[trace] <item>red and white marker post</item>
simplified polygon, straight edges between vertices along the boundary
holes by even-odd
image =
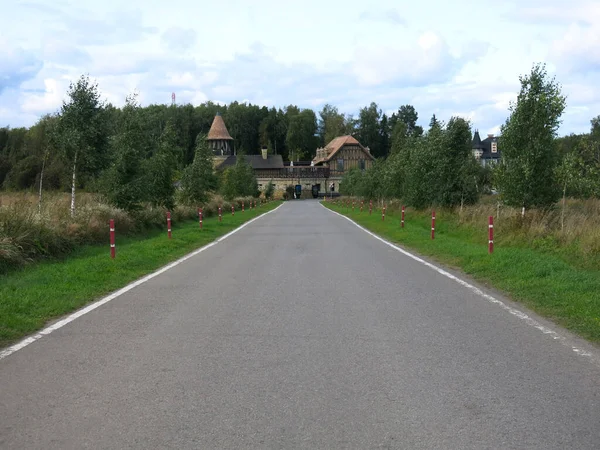
[[[110,219],[109,223],[110,237],[110,253],[111,259],[114,259],[115,257],[116,246],[115,241],[115,228],[114,219]]]
[[[435,210],[432,210],[432,214],[431,237],[432,241],[435,237]]]
[[[372,205],[372,200],[370,200],[369,211],[370,216],[372,213],[372,209],[373,203]]]
[[[382,209],[382,221],[386,220],[385,219],[386,206],[384,205]]]
[[[167,211],[167,222],[168,238],[170,239],[172,238],[171,221],[171,212],[169,211]]]
[[[362,213],[364,205],[364,201],[365,200],[361,201],[360,212]]]
[[[352,211],[354,211],[355,207],[355,203],[353,199],[352,204]]]
[[[488,250],[489,254],[492,254],[494,250],[494,231],[493,216],[489,216],[488,230]]]
[[[200,229],[204,228],[203,227],[203,212],[202,208],[200,208],[198,209],[199,225]]]
[[[235,212],[235,209],[233,205],[232,204],[231,209],[232,216],[234,216]]]
[[[243,201],[242,204],[242,212],[245,212],[245,205]]]
[[[405,207],[403,204],[402,208],[401,217],[401,227],[404,228],[405,218]]]
[[[219,206],[218,211],[219,222],[222,222],[222,208],[223,207]]]

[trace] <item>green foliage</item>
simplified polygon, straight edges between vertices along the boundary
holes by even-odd
[[[558,162],[555,138],[565,106],[565,98],[561,93],[560,87],[553,79],[549,80],[544,65],[534,65],[530,74],[520,77],[521,87],[516,103],[512,103],[510,107],[511,114],[502,128],[502,133],[498,145],[502,150],[502,160],[498,169],[497,180],[502,197],[508,205],[523,207],[548,206],[557,201],[559,194],[555,180],[555,169]]]
[[[421,208],[432,205],[451,206],[476,202],[483,189],[483,169],[472,156],[471,145],[471,131],[469,123],[460,118],[452,118],[445,129],[436,125],[424,136],[411,136],[407,131],[408,125],[400,120],[396,122],[392,135],[392,154],[385,160],[377,160],[372,168],[363,172],[352,170],[345,175],[341,185],[343,194],[363,197],[376,200],[401,198],[409,205]]]
[[[181,183],[182,190],[181,197],[184,203],[191,205],[197,205],[202,204],[208,201],[211,192],[215,191],[217,187],[217,178],[213,170],[212,153],[208,145],[205,134],[199,134],[196,139],[196,143],[195,156],[192,164],[185,168],[182,178]]]
[[[268,199],[272,199],[274,195],[275,187],[271,179],[266,186],[264,192],[265,198]]]
[[[412,137],[420,137],[423,133],[423,128],[417,124],[418,114],[414,106],[410,105],[404,105],[399,108],[398,112],[393,114],[390,119],[390,124],[392,129],[396,126],[397,122],[403,122],[406,126],[406,130],[407,136]]]
[[[362,195],[363,189],[363,172],[357,168],[353,168],[345,172],[340,183],[340,188],[339,190],[341,195],[352,196],[358,196]]]
[[[339,113],[338,108],[329,104],[326,104],[319,113],[320,118],[318,130],[321,141],[321,145],[326,145],[335,138],[339,136],[345,135],[350,133],[348,119],[346,115]]]
[[[315,113],[309,109],[305,109],[291,116],[289,120],[286,141],[287,147],[292,154],[295,161],[299,161],[305,159],[312,159],[316,150],[317,138],[315,137],[317,130],[317,121]]]
[[[109,165],[108,151],[108,137],[106,117],[97,84],[91,82],[88,77],[82,75],[76,82],[70,84],[68,92],[68,100],[63,102],[60,112],[55,135],[52,140],[53,146],[59,149],[61,155],[70,168],[77,160],[77,172],[86,180],[98,174]]]
[[[174,174],[177,162],[177,158],[178,150],[175,131],[171,122],[168,122],[163,130],[156,153],[149,159],[145,161],[144,168],[145,173],[144,184],[147,190],[147,199],[152,205],[166,208],[170,210],[174,208],[174,195],[175,191],[174,178]]]
[[[221,193],[225,198],[230,200],[236,197],[257,197],[259,193],[258,190],[258,184],[253,170],[243,154],[238,154],[236,160],[236,164],[232,167],[226,169],[222,174]]]
[[[111,141],[112,152],[114,156],[114,161],[112,165],[103,175],[99,183],[100,189],[106,196],[109,202],[116,207],[129,211],[139,210],[147,196],[147,190],[144,185],[144,171],[142,167],[143,156],[146,150],[143,146],[144,141],[141,120],[140,109],[136,102],[135,96],[129,96],[123,110],[121,130]]]
[[[381,141],[382,139],[381,121],[382,117],[382,111],[374,101],[368,106],[360,109],[357,130],[357,139],[364,145],[370,147],[372,155],[375,157],[383,157],[387,156],[387,148],[384,148]],[[387,117],[386,119],[386,129],[387,127]]]

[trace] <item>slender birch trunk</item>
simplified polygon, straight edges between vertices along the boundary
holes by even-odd
[[[76,178],[76,166],[77,162],[78,150],[75,151],[73,167],[72,180],[71,204],[71,217],[75,217],[75,192],[76,186],[75,188]]]
[[[561,233],[564,233],[564,218],[565,214],[566,198],[566,189],[567,185],[565,181],[563,188],[562,208],[561,215]]]
[[[48,155],[48,151],[46,151],[44,157],[41,171],[40,176],[39,190],[38,209],[39,214],[41,214],[42,200],[43,179],[45,166],[47,159]]]

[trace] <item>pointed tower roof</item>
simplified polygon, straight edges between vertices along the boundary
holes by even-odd
[[[219,112],[217,112],[210,129],[207,138],[209,140],[233,140],[233,139],[228,132],[223,119]]]
[[[482,143],[478,130],[476,130],[474,134],[473,140],[472,143],[472,148],[477,149],[483,148],[482,147]]]

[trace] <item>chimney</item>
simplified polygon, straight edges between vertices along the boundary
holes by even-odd
[[[267,148],[263,148],[261,149],[262,157],[265,161],[267,158],[268,149]]]
[[[488,136],[487,134],[488,138],[494,138],[494,134],[488,134]]]

